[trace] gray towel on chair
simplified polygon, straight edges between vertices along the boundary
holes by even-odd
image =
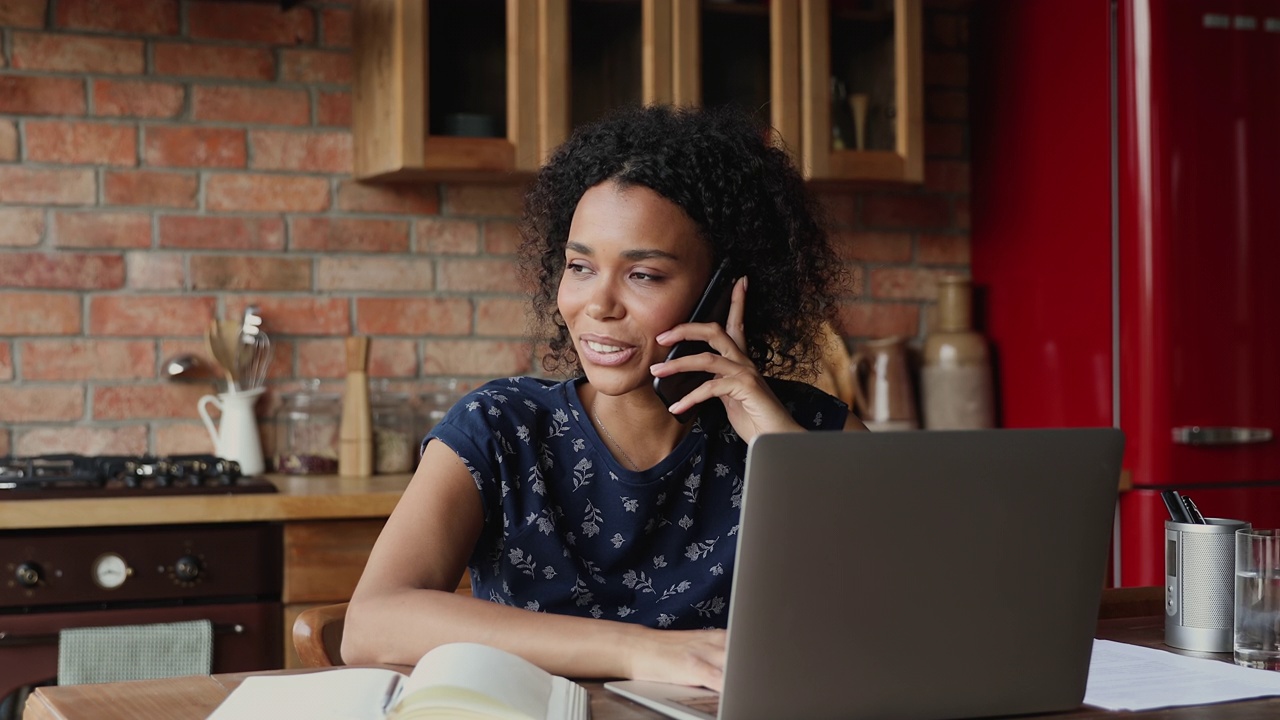
[[[213,626],[207,619],[186,622],[104,627],[75,628],[62,630],[59,635],[58,685],[70,685],[148,679],[210,673],[212,664]]]

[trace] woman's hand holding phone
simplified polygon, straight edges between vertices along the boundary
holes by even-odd
[[[725,407],[729,421],[743,440],[749,442],[762,433],[803,431],[781,404],[743,349],[745,342],[744,324],[747,278],[743,277],[732,284],[728,315],[724,326],[714,322],[686,322],[656,337],[659,343],[665,346],[701,341],[715,351],[680,355],[673,352],[665,362],[655,364],[649,369],[656,379],[655,388],[667,384],[665,380],[683,373],[700,372],[708,374],[709,378],[694,387],[681,397],[672,399],[660,391],[671,412],[678,417],[693,410],[699,403],[719,397]]]

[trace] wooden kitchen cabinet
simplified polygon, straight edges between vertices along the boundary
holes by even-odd
[[[621,105],[662,102],[714,106],[732,104],[763,115],[810,179],[916,181],[923,180],[923,123],[921,57],[921,0],[738,0],[733,2],[698,0],[364,0],[355,9],[355,178],[372,181],[478,179],[499,180],[534,171],[574,129]],[[865,97],[865,122],[855,126],[850,97]],[[489,137],[460,136],[460,132],[492,133]]]
[[[807,178],[819,179],[843,179],[921,182],[924,174],[921,0],[799,0],[801,101],[803,170]]]
[[[357,179],[376,180],[487,177],[536,168],[539,161],[536,117],[538,84],[537,3],[524,0],[476,0],[430,3],[425,0],[364,0],[354,6],[355,79],[353,93],[354,174]]]
[[[629,105],[673,102],[672,0],[538,0],[538,43],[540,60],[538,133],[540,161],[566,139],[574,128],[599,119],[613,109]]]
[[[806,178],[829,180],[871,180],[917,182],[923,180],[922,25],[920,0],[798,0],[793,2],[674,0],[674,95],[676,102],[709,106],[733,105],[762,114],[777,131],[782,144],[793,153]],[[853,104],[859,104],[859,120],[855,122]]]
[[[301,667],[292,643],[291,628],[299,613],[310,607],[346,601],[350,599],[385,519],[371,519],[299,521],[286,523],[284,529],[284,573],[282,593],[284,608],[284,654],[286,667]]]
[[[799,5],[794,2],[769,2],[765,0],[743,0],[735,2],[709,2],[705,0],[672,0],[672,95],[675,103],[711,107],[731,105],[756,115],[777,130],[779,139],[798,161],[801,135]]]
[[[671,0],[381,0],[366,0],[355,7],[354,165],[356,179],[377,181],[473,179],[496,180],[535,171],[549,152],[567,138],[573,126],[597,119],[609,109],[623,104],[671,102]]]
[[[323,603],[344,601],[350,598],[385,519],[369,519],[303,521],[286,523],[284,530],[284,572],[282,600],[285,604],[298,603]]]

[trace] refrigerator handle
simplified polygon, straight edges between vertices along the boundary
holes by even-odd
[[[1215,446],[1253,444],[1270,442],[1273,438],[1273,430],[1268,428],[1183,426],[1173,428],[1172,435],[1174,444],[1193,445],[1211,445]]]

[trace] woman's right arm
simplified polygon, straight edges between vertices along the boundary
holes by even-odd
[[[378,538],[347,610],[341,653],[347,664],[386,663],[413,665],[425,652],[441,644],[459,641],[477,642],[510,651],[553,673],[570,677],[624,677],[720,688],[724,657],[724,632],[720,630],[692,631],[655,630],[634,624],[529,611],[453,593],[483,529],[483,507],[474,479],[460,458],[442,442],[434,440],[427,445],[417,471]]]

